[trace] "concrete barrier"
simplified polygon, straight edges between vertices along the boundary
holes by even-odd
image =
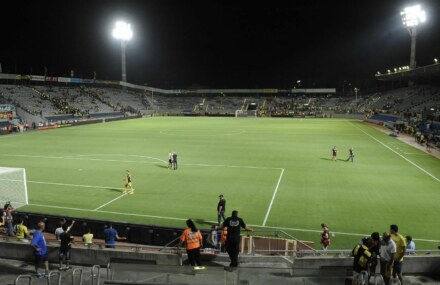
[[[249,268],[258,267],[262,269],[265,268],[269,270],[278,268],[281,270],[291,269],[293,276],[352,276],[352,268],[353,258],[349,257],[340,257],[318,256],[296,258],[293,260],[280,256],[262,256],[240,255],[239,259],[240,263],[240,267]],[[111,259],[125,260],[136,260],[158,265],[167,265],[180,266],[182,263],[182,255],[154,252],[135,252],[130,250],[81,248],[72,248],[72,255],[71,264],[87,266],[98,265],[105,268]],[[403,269],[404,274],[413,275],[440,275],[440,255],[428,255],[423,255],[409,256],[405,257]],[[20,242],[0,241],[0,258],[19,260],[34,263],[33,249],[30,245]],[[228,257],[224,255],[216,256],[208,255],[205,261],[210,263],[212,267],[226,265],[229,261]],[[58,263],[58,259],[59,247],[48,245],[48,258],[50,263]],[[184,254],[183,259],[187,260]]]

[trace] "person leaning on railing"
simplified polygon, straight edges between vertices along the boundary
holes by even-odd
[[[107,224],[107,226],[105,230],[104,231],[105,243],[105,247],[108,248],[115,248],[115,244],[116,240],[126,240],[126,238],[124,237],[120,237],[117,232],[113,227],[111,223],[109,224]]]

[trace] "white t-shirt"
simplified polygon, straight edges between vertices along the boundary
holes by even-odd
[[[387,242],[389,243],[382,242],[381,244],[380,251],[380,259],[386,261],[391,261],[391,254],[396,253],[396,246],[395,242],[391,239]]]
[[[63,227],[60,227],[56,228],[55,232],[55,236],[58,241],[60,238],[60,234],[64,232],[65,231],[61,228]],[[67,229],[67,232],[69,232],[70,228],[69,226]]]
[[[60,227],[56,228],[55,232],[55,236],[58,241],[59,239],[60,234],[64,232],[65,231],[61,228],[63,227]]]

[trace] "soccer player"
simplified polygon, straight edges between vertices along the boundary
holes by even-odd
[[[348,161],[349,161],[353,162],[354,156],[354,151],[352,147],[350,147],[349,152],[349,156],[347,160]]]
[[[126,180],[125,188],[123,192],[123,194],[126,194],[128,192],[129,194],[133,194],[135,189],[133,188],[132,183],[131,172],[130,174],[129,170],[126,170],[126,175],[125,182]],[[127,190],[130,189],[130,191]]]
[[[336,161],[337,154],[337,150],[335,145],[332,150],[332,160],[335,161]]]

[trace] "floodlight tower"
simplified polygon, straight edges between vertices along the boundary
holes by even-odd
[[[410,69],[416,68],[416,58],[415,60],[416,47],[417,29],[418,25],[426,21],[426,14],[419,4],[414,6],[407,7],[400,13],[402,18],[403,24],[408,30],[411,37],[411,48],[410,65]]]
[[[117,21],[115,27],[113,30],[113,37],[119,40],[121,40],[121,53],[122,75],[122,81],[125,82],[127,81],[126,71],[126,67],[125,50],[127,41],[131,39],[133,35],[130,24],[121,21]]]

